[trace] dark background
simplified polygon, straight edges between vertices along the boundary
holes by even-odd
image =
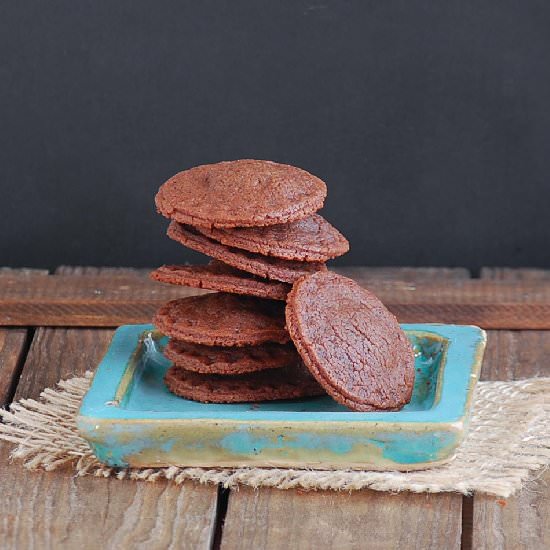
[[[3,1],[0,8],[0,69],[1,265],[52,267],[59,264],[147,266],[200,258],[164,237],[165,221],[155,213],[153,199],[157,187],[173,173],[194,165],[242,157],[268,159],[302,166],[327,181],[329,192],[323,214],[349,238],[352,250],[338,263],[376,265],[463,265],[476,270],[482,265],[550,266],[550,4],[545,1],[282,1],[51,1]]]

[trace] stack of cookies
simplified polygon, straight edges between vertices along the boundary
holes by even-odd
[[[408,341],[393,316],[376,297],[350,280],[327,271],[325,261],[344,254],[349,248],[348,241],[317,212],[323,205],[327,190],[325,183],[315,176],[301,169],[268,161],[240,160],[196,167],[177,174],[162,185],[156,197],[157,210],[170,220],[168,236],[187,247],[213,257],[208,266],[166,265],[151,273],[152,279],[165,283],[213,290],[218,292],[174,300],[161,307],[152,322],[170,339],[164,353],[173,364],[165,378],[169,390],[185,398],[205,402],[226,403],[298,398],[326,393],[353,410],[397,410],[410,399],[414,377],[414,358]]]

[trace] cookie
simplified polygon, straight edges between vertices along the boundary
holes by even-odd
[[[315,176],[299,168],[264,160],[236,160],[207,165],[198,166],[176,174],[161,186],[155,198],[157,209],[163,216],[189,225],[205,227],[218,227],[263,226],[291,222],[305,217],[322,208],[327,191],[325,183]]]
[[[317,380],[336,401],[356,411],[389,410],[398,410],[410,401],[414,382],[414,357],[411,345],[394,316],[383,305],[378,298],[352,280],[330,272],[313,274],[298,281],[289,294],[286,309],[287,327],[293,341],[305,364]]]
[[[302,362],[293,344],[284,345],[267,343],[258,346],[232,347],[207,346],[187,343],[182,341],[170,340],[164,351],[164,355],[175,365],[191,371],[207,374],[232,375],[283,367]]]
[[[175,339],[193,343],[216,346],[235,346],[256,345],[266,342],[287,343],[290,337],[285,329],[284,306],[279,302],[225,293],[213,293],[173,300],[163,305],[156,314],[152,322],[162,333]]]
[[[291,286],[285,283],[263,279],[251,274],[230,267],[218,261],[214,260],[207,265],[196,266],[176,265],[165,265],[152,272],[150,276],[154,280],[165,283],[226,292],[277,300],[285,300]]]
[[[264,255],[271,256],[287,260],[293,260],[311,262],[324,262],[328,260],[345,254],[349,249],[349,242],[342,234],[320,215],[314,214],[306,218],[294,222],[264,227],[255,227],[224,229],[211,228],[213,229],[197,228],[201,233],[225,245]]]
[[[169,368],[165,376],[165,383],[171,392],[184,398],[207,403],[226,403],[253,402],[300,398],[325,394],[322,388],[302,365],[299,363],[288,367],[232,376],[200,374],[182,369],[174,366]]]
[[[170,238],[194,250],[201,252],[233,267],[256,275],[265,278],[290,283],[307,274],[315,271],[326,270],[325,264],[318,262],[299,262],[269,257],[229,247],[203,235],[191,227],[172,221],[169,226],[167,233]]]

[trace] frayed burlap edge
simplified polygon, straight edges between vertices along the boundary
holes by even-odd
[[[254,487],[297,488],[309,490],[357,490],[367,488],[380,491],[486,493],[504,497],[512,496],[523,483],[534,476],[536,470],[547,468],[550,461],[550,378],[535,378],[510,382],[479,382],[476,390],[469,433],[452,461],[438,468],[412,472],[384,472],[348,470],[311,470],[268,468],[221,469],[173,467],[138,469],[116,469],[106,467],[97,461],[87,444],[79,435],[74,422],[82,397],[89,387],[93,373],[87,372],[84,376],[59,382],[57,389],[45,389],[40,400],[24,399],[11,405],[10,411],[0,410],[0,438],[16,445],[11,455],[13,459],[23,459],[25,468],[53,470],[63,465],[71,465],[77,476],[88,475],[126,479],[154,481],[165,478],[179,484],[188,479],[206,483],[218,483],[226,487],[235,487],[242,484]]]

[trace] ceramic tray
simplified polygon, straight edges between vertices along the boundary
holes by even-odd
[[[168,392],[163,383],[163,376],[170,363],[161,353],[166,341],[151,325],[126,325],[118,329],[82,403],[77,421],[80,433],[89,443],[99,460],[111,466],[134,467],[177,465],[216,467],[267,466],[322,468],[355,468],[407,470],[425,468],[449,459],[463,438],[467,428],[473,390],[478,377],[485,344],[485,333],[478,327],[430,324],[402,325],[414,347],[416,358],[416,380],[411,402],[399,412],[351,412],[327,396],[298,400],[237,404],[202,404],[180,398]]]

